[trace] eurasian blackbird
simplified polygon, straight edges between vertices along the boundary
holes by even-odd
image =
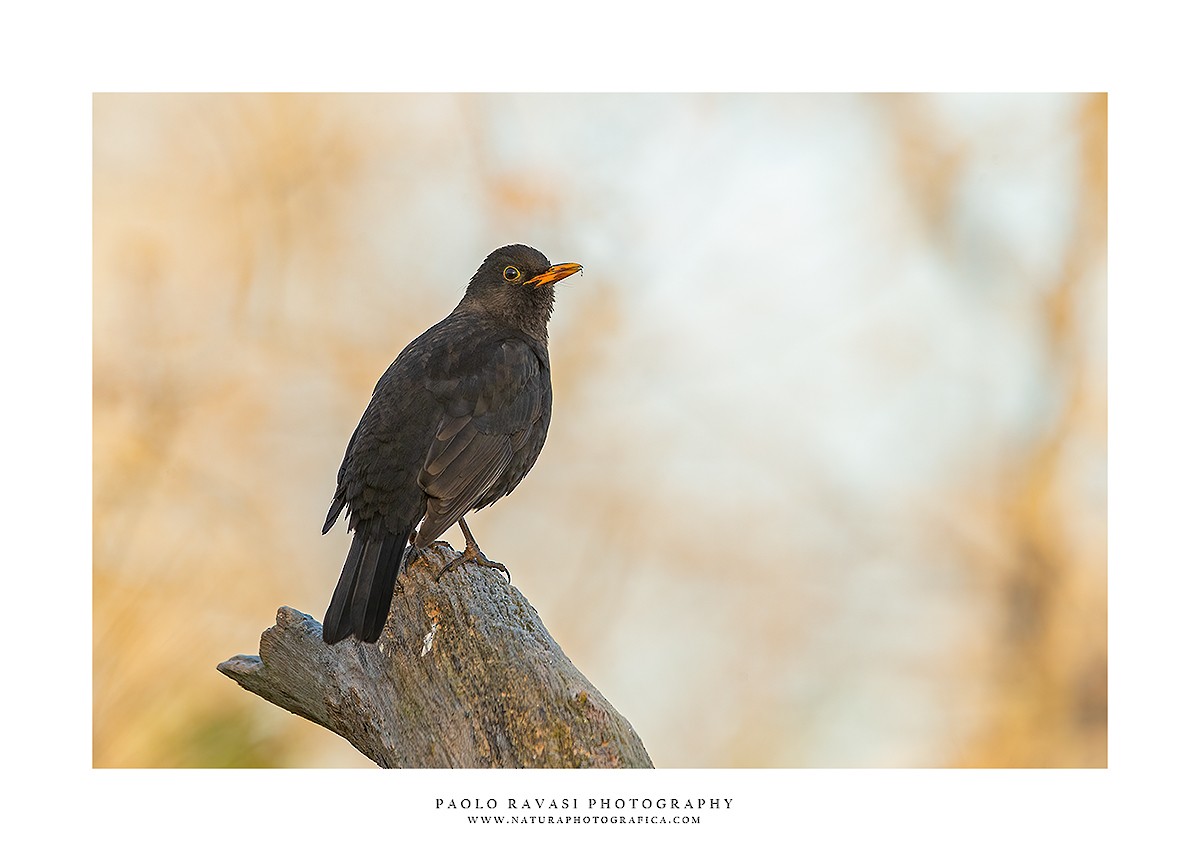
[[[346,449],[323,534],[331,528],[345,507],[354,537],[324,620],[323,639],[331,645],[353,634],[363,642],[375,642],[382,632],[407,547],[424,549],[457,521],[467,543],[463,558],[502,568],[486,559],[467,528],[465,513],[490,505],[511,492],[532,467],[546,439],[551,413],[551,387],[547,328],[554,301],[554,283],[583,269],[577,262],[554,265],[538,250],[520,244],[502,247],[489,254],[469,282],[464,297],[450,315],[410,343],[383,374]]]

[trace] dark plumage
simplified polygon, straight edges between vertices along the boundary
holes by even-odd
[[[551,413],[551,387],[547,326],[554,302],[554,283],[583,268],[573,263],[552,266],[543,254],[525,245],[508,245],[490,253],[469,282],[464,297],[450,315],[410,343],[383,374],[348,445],[323,531],[328,532],[345,507],[353,540],[324,621],[324,640],[333,644],[352,634],[365,642],[375,642],[382,632],[407,546],[425,548],[457,521],[468,543],[463,558],[485,560],[466,527],[465,514],[491,504],[512,491],[532,467],[546,439]]]

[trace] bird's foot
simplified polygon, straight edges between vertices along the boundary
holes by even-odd
[[[439,580],[447,571],[465,562],[472,562],[485,567],[491,568],[499,572],[503,572],[509,584],[511,584],[511,575],[506,566],[501,563],[492,561],[486,557],[476,543],[470,541],[463,552],[444,566],[436,575],[435,580]]]

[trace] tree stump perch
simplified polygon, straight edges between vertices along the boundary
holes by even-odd
[[[433,575],[458,554],[442,541],[410,560],[407,572],[398,579],[387,624],[378,644],[364,644],[351,637],[331,647],[323,642],[320,622],[287,606],[279,608],[275,625],[261,635],[260,656],[236,655],[217,668],[252,693],[340,735],[381,767],[653,767],[636,732],[562,652],[524,596],[497,571],[471,563],[460,563],[435,582]]]

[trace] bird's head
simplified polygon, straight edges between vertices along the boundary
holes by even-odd
[[[579,263],[564,263],[552,265],[546,256],[534,248],[525,245],[515,244],[498,248],[487,256],[469,283],[465,299],[510,322],[531,324],[544,330],[554,303],[554,284],[563,279],[582,270]]]

